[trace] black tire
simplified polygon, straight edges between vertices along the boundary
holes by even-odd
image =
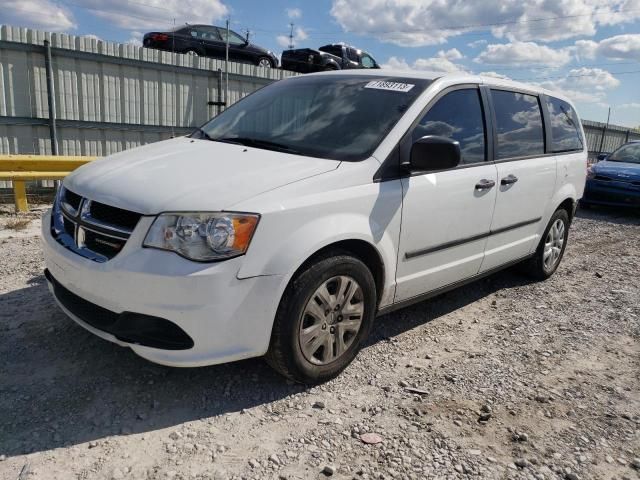
[[[332,65],[328,65],[324,67],[324,71],[336,71],[339,69],[336,66]]]
[[[197,57],[205,56],[203,54],[203,53],[195,49],[189,49],[183,52],[183,53],[187,55],[191,54]]]
[[[563,209],[558,209],[552,216],[546,228],[534,255],[534,256],[522,264],[522,271],[535,280],[545,280],[555,273],[562,260],[567,243],[570,223],[569,213]],[[552,227],[560,219],[564,224],[564,238],[562,246],[560,250],[559,256],[553,265],[548,268],[544,262],[544,256],[545,244],[548,239],[549,233]]]
[[[275,68],[275,65],[274,65],[272,60],[267,57],[259,57],[256,64],[258,66],[260,66],[261,63],[266,60],[267,61],[269,65],[268,67],[266,65],[263,67],[267,68]]]
[[[371,272],[363,262],[344,251],[333,251],[319,257],[296,275],[287,288],[281,300],[275,319],[269,348],[265,358],[268,364],[278,372],[288,378],[299,383],[310,384],[320,383],[335,377],[353,361],[369,334],[373,323],[377,303],[376,286]],[[360,285],[364,306],[361,326],[353,341],[343,354],[332,362],[324,365],[317,365],[307,360],[302,352],[299,333],[305,307],[318,287],[332,278],[341,275],[350,276]]]

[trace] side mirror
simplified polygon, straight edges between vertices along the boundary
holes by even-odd
[[[411,148],[409,168],[414,171],[434,171],[450,169],[458,166],[461,160],[461,154],[459,142],[447,137],[428,135],[420,138],[414,142]]]
[[[601,153],[597,155],[597,160],[600,161],[606,160],[607,156],[607,154]]]

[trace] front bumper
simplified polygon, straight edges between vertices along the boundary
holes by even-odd
[[[640,186],[627,182],[621,182],[613,180],[605,181],[593,179],[589,179],[586,183],[584,193],[581,202],[589,204],[630,207],[640,208]]]
[[[237,276],[243,256],[218,263],[202,263],[192,262],[170,252],[141,247],[144,236],[152,221],[152,217],[143,217],[120,253],[108,262],[100,263],[82,257],[58,244],[50,233],[50,211],[42,219],[42,241],[50,288],[56,297],[57,284],[64,290],[58,289],[56,300],[66,314],[82,326],[100,337],[131,349],[139,355],[153,362],[171,366],[191,367],[223,363],[263,355],[268,348],[273,321],[283,288],[284,276],[262,276],[239,280]],[[144,329],[136,327],[141,318],[148,317],[165,320],[184,333],[183,342],[156,344],[159,348],[149,346]],[[118,318],[118,331],[101,323],[92,315],[102,315],[105,311]],[[69,307],[69,298],[78,298],[90,305],[93,310],[75,310]],[[186,338],[191,339],[193,344],[190,348]],[[72,295],[62,298],[66,290]],[[181,334],[174,330],[177,341]]]

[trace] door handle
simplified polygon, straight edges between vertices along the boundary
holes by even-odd
[[[495,185],[495,181],[486,179],[482,179],[475,185],[475,189],[478,190],[484,190],[493,188]]]
[[[501,185],[510,185],[515,183],[519,180],[518,179],[515,175],[511,174],[508,175],[508,176],[501,179]]]

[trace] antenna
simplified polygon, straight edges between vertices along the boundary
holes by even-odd
[[[290,24],[289,47],[289,49],[293,49],[294,47],[294,41],[293,43],[294,37],[293,32],[294,24],[292,21]]]

